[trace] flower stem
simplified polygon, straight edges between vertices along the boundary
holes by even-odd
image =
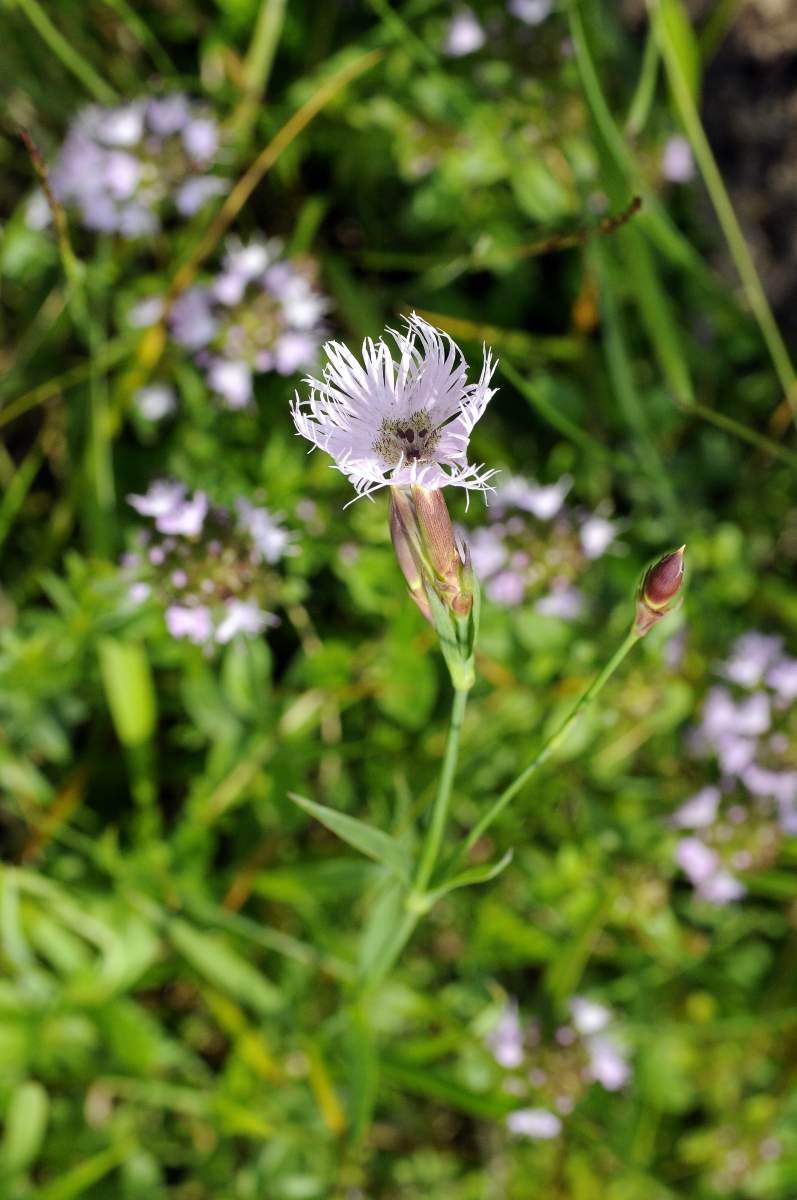
[[[612,657],[577,701],[556,731],[545,741],[532,760],[498,798],[469,834],[458,853],[458,857],[465,857],[470,850],[537,770],[550,756],[566,737],[580,714],[597,696],[639,639],[641,635],[632,627]]]
[[[446,748],[430,822],[422,849],[413,887],[406,899],[406,909],[400,921],[380,948],[364,981],[365,988],[369,990],[379,985],[389,973],[429,906],[425,902],[425,892],[432,877],[442,842],[459,751],[460,737],[467,702],[468,690],[455,689]]]
[[[422,895],[430,882],[438,857],[442,842],[459,751],[460,738],[468,696],[468,690],[455,689],[446,748],[432,813],[416,875],[414,889],[415,893]]]

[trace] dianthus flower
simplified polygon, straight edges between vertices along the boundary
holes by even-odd
[[[341,343],[329,342],[323,347],[328,360],[320,379],[309,376],[310,397],[296,395],[292,410],[297,431],[332,457],[337,468],[350,479],[359,496],[368,495],[386,486],[438,490],[450,485],[487,492],[494,471],[467,462],[469,437],[495,391],[489,385],[495,366],[487,350],[478,381],[468,382],[468,367],[460,350],[449,336],[414,314],[408,318],[406,332],[387,330],[395,342],[396,352],[383,338],[376,342],[366,338],[362,346],[362,363]]]

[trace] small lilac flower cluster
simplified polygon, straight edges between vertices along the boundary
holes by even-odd
[[[784,652],[783,638],[751,631],[736,640],[729,659],[720,665],[719,673],[725,682],[711,688],[704,703],[699,725],[690,732],[689,743],[693,755],[716,762],[719,779],[698,790],[671,818],[671,825],[685,832],[676,845],[675,859],[703,900],[722,906],[745,895],[744,873],[766,867],[775,860],[783,837],[797,835],[797,725],[792,704],[797,696],[797,660]]]
[[[563,506],[571,484],[567,476],[546,487],[516,476],[502,479],[496,487],[488,512],[487,524],[465,533],[475,571],[490,599],[503,606],[514,607],[534,600],[537,612],[567,620],[579,618],[584,606],[583,596],[575,585],[588,561],[601,557],[616,538],[616,526],[603,515],[576,516]]]
[[[449,22],[442,48],[443,53],[449,57],[464,57],[482,48],[487,40],[487,33],[484,26],[471,7],[463,6],[456,10]],[[510,15],[530,27],[535,27],[545,21],[553,9],[553,0],[508,0],[506,7]]]
[[[515,1110],[506,1120],[510,1133],[539,1140],[555,1139],[562,1131],[564,1118],[571,1113],[590,1085],[595,1082],[608,1091],[617,1091],[627,1086],[632,1076],[625,1045],[617,1030],[614,1015],[607,1007],[585,997],[575,996],[569,1002],[570,1021],[558,1027],[552,1039],[544,1037],[539,1022],[522,1023],[516,1001],[509,999],[487,1039],[487,1044],[498,1064],[508,1072],[505,1089],[523,1101],[533,1102]]]
[[[280,595],[280,581],[273,572],[264,571],[295,551],[293,536],[272,512],[239,498],[234,511],[210,504],[204,491],[188,492],[182,483],[164,480],[154,482],[146,493],[128,495],[128,501],[139,514],[150,519],[154,528],[144,534],[136,551],[125,556],[122,564],[131,573],[130,599],[140,604],[154,595],[164,607],[167,629],[174,638],[188,640],[207,649],[230,642],[236,635],[257,636],[278,620],[265,606],[277,602]]]
[[[227,191],[227,182],[210,172],[221,142],[217,124],[204,108],[179,93],[159,98],[141,98],[117,107],[87,106],[74,120],[49,175],[54,197],[66,207],[75,209],[83,225],[94,232],[117,233],[129,239],[158,233],[165,211],[172,206],[182,218],[196,213],[210,197]],[[35,193],[28,211],[29,225],[43,228],[50,221],[44,194]]]
[[[323,319],[331,304],[316,287],[311,266],[297,265],[280,256],[283,248],[278,240],[253,240],[246,244],[231,238],[227,243],[221,271],[212,282],[188,288],[175,302],[169,316],[172,339],[193,353],[215,395],[230,409],[241,409],[252,403],[254,374],[273,371],[285,376],[314,365],[325,333]]]

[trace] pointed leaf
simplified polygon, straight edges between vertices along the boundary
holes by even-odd
[[[351,816],[317,803],[293,793],[289,793],[289,798],[313,816],[327,828],[354,848],[385,866],[406,883],[409,878],[409,865],[407,856],[401,845],[392,837]]]
[[[510,848],[501,859],[496,862],[482,864],[468,868],[449,879],[427,893],[427,898],[430,904],[436,903],[442,896],[456,889],[488,882],[496,877],[509,865],[513,857],[513,852]]]

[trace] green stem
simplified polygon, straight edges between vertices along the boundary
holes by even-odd
[[[773,362],[774,367],[793,413],[797,416],[797,375],[773,315],[751,255],[701,122],[697,107],[666,22],[662,18],[659,0],[649,0],[652,21],[664,61],[673,98],[724,235],[744,288],[747,298]]]
[[[272,67],[284,20],[286,0],[261,0],[255,28],[245,61],[243,73],[244,94],[232,118],[231,127],[235,136],[243,142],[248,141]]]
[[[468,690],[455,689],[446,748],[430,822],[422,849],[412,890],[408,896],[406,909],[397,926],[393,929],[375,957],[364,981],[365,990],[370,990],[382,982],[392,968],[428,907],[424,894],[432,877],[442,842],[459,751],[460,738],[468,696]]]
[[[598,695],[640,637],[633,626],[614,654],[594,680],[573,706],[568,714],[556,730],[543,744],[529,764],[503,792],[468,835],[458,853],[458,857],[464,857],[493,823],[538,769],[564,740],[580,714]]]
[[[112,105],[118,101],[117,94],[60,32],[52,22],[37,0],[16,0],[16,3],[53,53],[61,62],[84,86],[94,99],[103,104]]]
[[[437,860],[442,842],[449,805],[452,786],[459,753],[460,738],[468,696],[468,691],[455,689],[447,743],[432,814],[416,875],[414,888],[415,894],[422,895],[430,882]]]

